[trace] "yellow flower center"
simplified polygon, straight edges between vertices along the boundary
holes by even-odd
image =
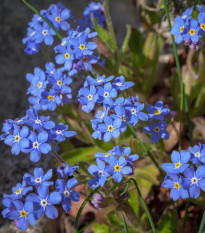
[[[205,30],[205,24],[202,24],[200,25],[201,29]]]
[[[39,87],[37,88],[41,88],[42,86],[42,82],[39,82],[37,86]]]
[[[22,217],[24,217],[24,219],[27,215],[26,211],[24,210],[20,211],[21,218]]]
[[[60,86],[63,84],[62,81],[58,80],[60,81],[57,81],[57,85]]]
[[[49,99],[47,100],[53,100],[55,98],[51,95],[50,94],[47,98]]]
[[[114,129],[115,128],[111,125],[108,126],[108,131],[112,132]]]
[[[109,157],[110,155],[110,153],[106,153],[105,156],[105,157]]]
[[[14,140],[16,141],[14,142],[19,142],[20,140],[20,136],[15,136]]]
[[[184,30],[184,26],[180,27],[180,29],[181,34]]]
[[[155,110],[154,114],[157,115],[159,115],[160,114],[160,110]]]
[[[80,44],[79,48],[82,50],[84,50],[86,48],[84,44]]]
[[[98,9],[98,5],[96,5],[95,4],[94,9]]]
[[[21,194],[22,190],[20,187],[16,192],[16,195]]]
[[[83,57],[82,61],[84,62],[84,63],[88,61],[88,58],[87,57]]]
[[[180,185],[177,181],[176,183],[175,181],[174,186],[176,189],[180,189],[181,186]]]
[[[65,55],[64,55],[66,59],[69,59],[70,58],[70,54],[69,53],[65,53]]]
[[[119,171],[121,170],[121,166],[119,165],[115,165],[114,170],[118,172]]]
[[[124,154],[123,155],[125,159],[128,159],[128,156]]]
[[[103,112],[100,117],[101,118],[103,118],[105,114]]]
[[[178,161],[175,165],[175,169],[176,167],[178,169],[181,165],[180,161],[179,163]]]
[[[190,28],[189,33],[191,36],[195,35],[195,29],[191,29]]]
[[[93,97],[90,93],[88,96],[88,100],[92,100]]]
[[[65,40],[60,44],[64,46],[66,44],[66,40]]]
[[[56,17],[55,19],[57,22],[61,22],[61,18],[60,17]]]
[[[154,131],[158,133],[160,130],[160,128],[159,127],[155,127],[154,130]]]

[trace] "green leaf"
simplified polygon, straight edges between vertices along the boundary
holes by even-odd
[[[115,212],[116,211],[113,211],[109,213],[108,212],[107,217],[108,219],[111,224],[117,227],[122,227],[123,226],[123,222],[122,224],[121,220],[119,220]]]
[[[120,61],[124,55],[124,53],[125,53],[128,46],[129,41],[131,37],[131,26],[130,25],[126,25],[127,29],[127,32],[123,43],[120,56]]]
[[[100,152],[100,149],[97,147],[83,147],[85,148],[81,148],[70,150],[71,151],[64,153],[66,154],[62,154],[63,159],[72,166],[78,162],[80,161],[84,161],[84,162],[93,160],[96,152]]]
[[[178,219],[176,214],[175,211],[171,210],[166,211],[165,213],[159,221],[158,223],[158,227],[159,233],[174,233],[178,232]]]
[[[96,20],[92,14],[92,21],[95,29],[98,34],[98,36],[108,47],[109,48],[113,51],[114,51],[112,47],[112,42],[109,34],[105,29],[98,25],[98,24]]]
[[[109,233],[110,232],[109,229],[110,229],[107,225],[103,224],[99,224],[97,223],[93,225],[92,228],[93,232],[96,233]]]
[[[137,192],[134,188],[133,190],[129,191],[129,197],[128,201],[130,205],[134,211],[137,216],[139,217],[139,212],[140,208],[139,203],[137,196]]]

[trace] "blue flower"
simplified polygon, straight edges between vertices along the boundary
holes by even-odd
[[[170,174],[169,174],[165,177],[164,181],[161,186],[164,187],[171,189],[170,196],[174,201],[178,200],[181,196],[184,199],[189,197],[188,189],[187,191],[183,186],[183,180],[181,176]]]
[[[26,121],[25,119],[25,124],[29,126],[33,127],[33,129],[35,129],[39,132],[43,131],[45,129],[51,129],[55,127],[55,123],[54,122],[49,120],[50,118],[51,117],[39,116],[38,116],[37,112],[33,109],[32,108],[27,110],[28,119]]]
[[[53,139],[54,139],[59,142],[66,140],[66,137],[71,137],[77,134],[75,133],[77,132],[71,131],[66,130],[68,129],[68,126],[61,123],[59,123],[59,124],[50,130],[50,135],[51,133],[50,137]]]
[[[113,149],[108,151],[109,152],[104,153],[102,152],[98,152],[95,154],[95,158],[97,158],[101,160],[103,160],[108,163],[109,160],[111,156],[115,156],[115,152],[114,147]]]
[[[148,117],[146,113],[142,112],[141,112],[144,108],[144,104],[139,102],[136,102],[136,103],[132,105],[133,104],[125,104],[125,111],[126,115],[128,118],[128,123],[133,126],[134,126],[138,123],[138,119],[142,120],[143,121],[147,121],[148,119]]]
[[[198,21],[194,19],[193,18],[190,22],[189,28],[187,32],[184,36],[184,40],[190,40],[190,38],[192,42],[197,43],[200,37],[201,39],[202,35],[200,34],[200,30]]]
[[[64,163],[56,168],[58,169],[56,170],[59,175],[63,178],[67,177],[68,176],[72,176],[74,171],[79,168],[79,166],[75,166],[71,167],[69,164],[65,163]]]
[[[14,220],[20,220],[18,221],[18,225],[17,227],[22,230],[26,230],[28,226],[28,223],[32,224],[30,225],[35,225],[36,223],[36,221],[33,214],[33,203],[28,201],[26,201],[24,205],[22,202],[23,201],[17,200],[13,202],[16,208],[16,210],[11,211],[9,215],[9,219]]]
[[[93,165],[90,165],[88,169],[89,173],[95,176],[94,178],[88,181],[89,186],[94,189],[98,186],[99,186],[103,187],[105,182],[106,182],[107,179],[110,175],[106,172],[105,167],[105,163],[99,159],[96,159],[97,165],[98,166],[91,164]]]
[[[37,44],[40,43],[44,42],[46,45],[52,45],[53,43],[53,37],[51,36],[55,35],[55,33],[51,27],[50,29],[50,27],[45,21],[42,25],[37,23],[38,24],[35,24],[34,28],[36,31],[36,32],[33,38]]]
[[[16,186],[12,188],[12,190],[13,194],[11,196],[13,200],[19,199],[23,199],[21,198],[28,193],[28,192],[33,190],[33,187],[28,187],[27,188],[26,183],[24,180],[22,184],[18,183],[17,184]]]
[[[165,139],[169,139],[169,134],[167,130],[166,131],[167,125],[164,121],[159,121],[161,122],[154,123],[151,121],[150,120],[151,125],[147,126],[144,127],[143,130],[145,133],[151,133],[151,140],[153,143],[157,143],[160,139],[160,138]]]
[[[26,183],[30,185],[39,187],[44,186],[48,186],[53,185],[53,182],[49,181],[48,181],[52,176],[52,169],[49,169],[44,175],[43,169],[41,168],[35,168],[34,171],[34,176],[30,175],[32,174],[25,173],[23,178]]]
[[[164,117],[170,113],[170,109],[166,108],[164,108],[163,103],[163,101],[157,101],[155,105],[156,106],[148,105],[146,108],[147,113],[148,111],[148,115],[150,119],[163,120],[164,120]]]
[[[92,64],[93,64],[97,63],[99,59],[94,55],[86,55],[88,56],[83,56],[78,58],[79,60],[77,61],[76,68],[77,70],[81,70],[84,69],[88,71],[92,71]]]
[[[125,82],[125,78],[121,75],[121,76],[116,78],[112,84],[113,87],[117,90],[118,90],[122,91],[127,89],[133,86],[134,84],[135,83],[128,81],[129,82]]]
[[[48,187],[44,186],[41,187],[43,188],[39,188],[38,191],[38,195],[31,193],[26,197],[26,201],[30,201],[33,202],[35,207],[34,214],[36,218],[36,219],[40,219],[44,214],[44,212],[49,219],[54,219],[58,217],[58,212],[56,208],[55,209],[54,204],[58,204],[61,202],[62,198],[61,194],[58,192],[53,192],[49,194],[49,190]]]
[[[103,122],[105,117],[109,116],[108,115],[109,108],[107,108],[104,106],[103,105],[103,110],[98,110],[97,114],[94,116],[97,118],[98,122]]]
[[[57,5],[53,5],[50,9],[49,11],[50,13],[48,17],[48,18],[52,23],[54,27],[58,30],[60,29],[58,28],[60,28],[65,31],[69,29],[70,27],[69,23],[67,21],[65,21],[69,19],[71,15],[70,10],[69,10],[66,8],[63,9],[63,10],[58,7]]]
[[[195,145],[194,147],[189,147],[189,151],[191,154],[191,159],[190,159],[193,164],[201,163],[202,161],[204,164],[205,160],[205,149],[201,149],[199,146]]]
[[[19,153],[29,146],[29,141],[26,137],[28,136],[29,132],[29,128],[25,126],[24,126],[20,129],[17,125],[13,125],[14,129],[13,130],[13,134],[6,137],[4,141],[6,145],[12,146],[11,150],[12,154],[18,155]]]
[[[185,169],[184,174],[186,178],[184,178],[184,186],[189,189],[189,191],[190,197],[195,198],[195,199],[199,197],[200,193],[200,189],[203,189],[201,190],[205,191],[205,167],[203,166],[199,166],[196,171],[195,171],[193,167]]]
[[[47,82],[45,74],[43,70],[37,67],[34,70],[34,74],[32,74],[28,73],[26,76],[27,80],[31,83],[30,87],[28,89],[27,94],[32,94],[34,96],[40,97],[42,92],[43,91],[45,90],[48,83],[48,80]]]
[[[113,76],[106,77],[105,75],[101,75],[103,76],[97,77],[97,79],[92,78],[91,76],[87,76],[86,81],[91,85],[98,86],[109,82],[115,77]]]
[[[64,64],[64,69],[68,71],[72,68],[72,65],[74,58],[72,49],[68,46],[67,48],[61,45],[57,47],[59,48],[55,51],[61,54],[58,54],[55,58],[56,63],[59,64]]]
[[[98,129],[99,131],[104,133],[104,137],[103,138],[105,142],[107,142],[111,140],[113,136],[113,138],[115,138],[119,137],[120,134],[121,120],[119,119],[114,120],[110,117],[105,117],[104,120],[105,124],[100,124],[98,125]]]
[[[175,36],[176,36],[175,41],[178,45],[180,43],[184,40],[184,36],[187,31],[188,23],[183,20],[180,16],[179,16],[175,18],[174,24],[171,30],[171,34]]]
[[[201,12],[205,12],[205,9],[203,5],[198,5],[196,6],[198,11]]]
[[[186,9],[182,14],[182,19],[184,20],[188,20],[192,18],[191,16],[193,11],[193,8],[195,7],[193,7]]]
[[[46,69],[45,74],[50,77],[50,76],[53,77],[56,70],[55,64],[52,62],[48,63],[45,65],[45,67]]]
[[[121,156],[118,161],[117,158],[115,156],[111,156],[108,162],[110,164],[106,167],[106,171],[111,175],[113,175],[113,179],[117,182],[119,183],[122,179],[122,176],[125,175],[131,174],[133,172],[131,167],[130,166],[126,166],[127,164],[127,162],[124,157]]]
[[[30,147],[29,145],[28,149],[30,152],[30,157],[31,161],[36,162],[38,162],[40,159],[41,153],[46,154],[52,149],[50,145],[51,144],[46,143],[48,139],[48,133],[45,131],[40,132],[37,136],[32,130],[28,138],[30,141]]]
[[[86,88],[81,88],[78,95],[80,97],[78,98],[79,102],[84,106],[82,107],[83,111],[84,111],[88,113],[92,111],[94,109],[95,105],[96,102],[98,98],[98,94],[96,93],[96,89],[92,84],[90,87],[90,90]]]
[[[78,202],[80,199],[80,194],[76,191],[73,190],[73,189],[78,183],[78,181],[76,179],[72,178],[65,183],[65,181],[62,179],[57,179],[55,185],[56,189],[60,194],[61,192],[62,202],[62,206],[66,213],[68,213],[71,209],[71,200],[75,202]]]
[[[204,11],[198,14],[198,21],[200,25],[200,29],[204,32],[205,32],[205,11]]]
[[[12,195],[4,194],[3,193],[3,197],[2,204],[6,207],[2,212],[3,218],[8,218],[9,213],[14,210],[14,207]]]
[[[116,147],[115,145],[115,154],[118,156],[122,156],[126,159],[127,163],[131,166],[134,166],[134,163],[133,162],[139,159],[139,155],[136,154],[130,155],[131,151],[131,148],[129,147],[123,147],[122,150],[118,144]]]
[[[104,103],[105,105],[110,107],[113,106],[114,102],[113,103],[113,98],[117,96],[117,90],[112,87],[111,83],[106,83],[104,86],[104,88],[100,87],[97,87],[97,93],[99,96],[98,102],[100,103]]]
[[[162,164],[162,169],[164,170],[168,173],[173,174],[183,173],[185,169],[189,167],[189,165],[188,163],[191,157],[191,154],[188,152],[183,150],[179,151],[181,152],[173,151],[171,155],[171,159],[173,163],[166,163]]]
[[[56,109],[57,105],[60,105],[61,104],[61,100],[57,93],[57,91],[53,89],[48,90],[50,91],[43,91],[41,95],[42,97],[41,101],[40,102],[42,110],[46,110],[49,109],[50,111],[54,111]]]

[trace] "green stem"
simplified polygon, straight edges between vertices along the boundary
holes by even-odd
[[[151,215],[147,206],[143,198],[139,188],[135,179],[134,178],[130,178],[127,183],[126,186],[125,190],[120,194],[121,196],[125,194],[128,190],[130,182],[133,181],[135,185],[136,189],[138,193],[142,204],[144,208],[150,223],[153,233],[156,233],[156,231]]]
[[[186,106],[185,107],[185,111],[188,124],[189,132],[189,139],[191,147],[192,145],[192,129],[190,117],[188,105],[187,98],[185,94],[184,84],[183,83],[181,69],[178,55],[177,50],[177,49],[174,36],[172,35],[171,35],[173,47],[176,64],[178,73],[178,77],[181,88],[181,98],[183,95],[183,103],[181,100],[180,113],[183,108],[183,104]],[[167,5],[166,0],[163,0],[163,2],[167,18],[170,30],[171,31],[172,26],[169,14],[169,11]],[[180,121],[180,138],[181,136],[181,125],[182,125]],[[180,120],[182,120],[182,117],[180,117]],[[181,112],[180,114],[182,114]]]
[[[203,214],[203,215],[200,226],[198,233],[202,233],[204,229],[205,223],[205,210]]]
[[[74,227],[75,231],[74,231],[75,233],[79,233],[78,230],[78,224],[80,216],[84,208],[87,203],[93,196],[101,187],[99,186],[93,190],[85,200],[82,204],[76,216],[75,221]]]
[[[185,210],[185,214],[183,222],[182,229],[181,233],[183,233],[185,229],[186,223],[186,221],[188,217],[188,208],[190,204],[190,198],[189,198],[186,203]]]
[[[122,215],[123,222],[124,226],[125,233],[128,233],[128,230],[126,221],[124,215]]]
[[[62,40],[63,38],[61,35],[55,28],[46,18],[41,15],[39,11],[38,11],[30,4],[25,0],[22,0],[25,5],[30,8],[33,12],[37,14],[51,27],[56,34],[59,39]]]
[[[114,30],[110,14],[109,9],[109,0],[105,0],[103,5],[104,9],[104,13],[106,18],[106,21],[109,33],[111,38],[112,46],[112,47],[114,51],[115,61],[115,73],[117,76],[118,72],[119,61],[118,54],[118,50],[117,43]]]
[[[162,177],[163,178],[164,178],[164,174],[162,170],[154,158],[152,154],[146,146],[139,137],[137,133],[133,127],[128,124],[128,126],[132,132],[133,134],[140,143],[143,148],[147,153],[150,158],[153,162],[159,171]]]

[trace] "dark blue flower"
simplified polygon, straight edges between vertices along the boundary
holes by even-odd
[[[170,174],[168,174],[165,178],[161,186],[164,187],[171,189],[170,196],[174,201],[178,200],[181,196],[184,199],[189,197],[188,189],[187,191],[183,186],[183,180],[181,176]]]
[[[25,173],[23,178],[26,183],[30,185],[39,187],[44,186],[48,186],[53,185],[53,182],[49,181],[48,181],[52,176],[52,169],[49,169],[44,175],[43,169],[41,168],[35,168],[34,171],[34,176],[30,175],[32,174]]]
[[[133,86],[134,84],[135,83],[128,81],[129,82],[125,82],[125,78],[121,75],[121,76],[116,78],[112,84],[113,87],[117,90],[118,90],[122,91],[127,89]]]
[[[201,149],[199,146],[195,145],[194,147],[189,147],[189,151],[191,154],[191,159],[190,159],[193,164],[201,163],[202,161],[204,164],[205,160],[205,149]]]
[[[42,187],[38,189],[38,195],[31,193],[26,197],[26,201],[30,201],[33,202],[35,207],[34,214],[36,218],[36,219],[40,219],[44,214],[44,212],[49,219],[54,219],[58,217],[58,212],[56,208],[55,209],[54,204],[58,204],[61,202],[62,198],[61,194],[58,192],[53,192],[49,194],[49,190],[48,187],[44,186],[42,186]]]
[[[58,169],[56,170],[59,175],[63,178],[67,177],[68,176],[72,176],[74,171],[79,168],[79,166],[75,166],[71,167],[69,164],[65,163],[64,163],[56,168]]]
[[[68,129],[68,126],[61,123],[59,123],[59,124],[50,130],[50,136],[53,140],[54,139],[59,142],[66,140],[66,137],[71,137],[77,134],[75,133],[77,132],[71,131],[66,130]]]
[[[61,192],[62,202],[62,206],[63,208],[66,212],[67,214],[71,209],[71,201],[78,202],[80,199],[80,194],[76,191],[73,190],[73,189],[78,183],[78,181],[76,179],[72,178],[65,183],[65,181],[62,179],[57,179],[55,185],[56,189],[60,194]]]
[[[150,120],[151,125],[147,126],[144,127],[143,130],[145,133],[149,133],[150,134],[151,132],[151,140],[153,143],[157,143],[160,139],[160,138],[165,139],[169,139],[169,134],[167,130],[166,131],[167,126],[166,122],[162,121],[155,123],[154,123],[151,121]]]
[[[40,132],[37,136],[32,130],[28,138],[30,142],[30,147],[29,145],[28,149],[30,152],[30,157],[31,161],[36,162],[38,162],[40,159],[41,153],[46,154],[52,149],[50,145],[51,144],[46,143],[48,139],[48,133],[45,131]]]
[[[26,201],[24,205],[23,202],[19,200],[15,200],[17,201],[14,201],[14,205],[16,209],[16,210],[11,211],[9,214],[9,219],[14,220],[19,220],[18,223],[17,227],[23,231],[27,229],[29,222],[31,225],[35,225],[36,223],[36,221],[33,214],[33,205],[32,201]]]
[[[57,91],[53,89],[48,90],[50,91],[43,91],[41,95],[42,97],[40,102],[42,110],[46,110],[49,109],[50,111],[54,111],[56,109],[57,105],[60,105],[61,104],[61,100],[57,93]]]
[[[184,178],[184,186],[189,189],[189,191],[190,197],[195,198],[195,199],[199,197],[200,193],[200,189],[203,189],[201,190],[205,191],[205,167],[203,166],[199,166],[196,171],[195,171],[193,167],[185,169],[184,174],[186,178]]]
[[[104,162],[99,159],[96,159],[97,165],[98,166],[91,164],[93,165],[90,165],[88,169],[89,173],[95,176],[94,178],[88,181],[89,186],[94,189],[98,186],[99,186],[103,187],[105,182],[106,182],[107,178],[111,175],[106,172],[105,167],[106,167]]]
[[[23,199],[21,198],[28,193],[28,192],[33,190],[33,187],[28,187],[27,188],[26,183],[24,180],[22,184],[18,183],[17,184],[16,186],[12,188],[12,190],[13,194],[11,196],[13,200],[19,199]]]
[[[188,31],[186,32],[184,36],[184,40],[190,40],[190,38],[192,42],[197,43],[200,37],[201,39],[202,35],[200,33],[200,29],[198,21],[194,19],[193,18],[190,22]]]
[[[113,106],[114,102],[113,103],[113,98],[117,96],[117,90],[112,87],[111,83],[106,83],[104,86],[104,88],[100,87],[97,87],[97,93],[99,96],[98,102],[101,103],[105,104],[105,105],[110,107]]]
[[[99,85],[107,83],[111,81],[114,77],[115,76],[111,76],[107,77],[105,75],[101,75],[103,76],[98,77],[95,79],[90,76],[86,76],[88,77],[86,79],[89,84],[90,85],[99,86]]]
[[[164,120],[164,117],[170,113],[170,109],[169,109],[165,107],[164,109],[163,102],[164,101],[157,101],[155,105],[156,106],[150,105],[149,104],[146,108],[146,110],[148,113],[149,118],[159,120]]]

